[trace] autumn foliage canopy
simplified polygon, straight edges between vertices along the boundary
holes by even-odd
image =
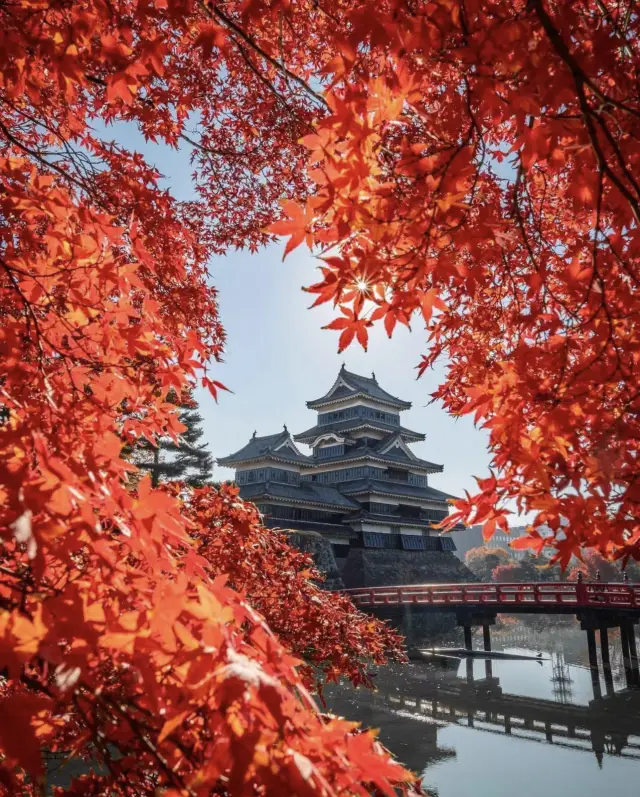
[[[0,708],[0,786],[10,794],[39,791],[43,747],[99,759],[104,769],[72,786],[72,795],[343,794],[389,793],[409,777],[368,734],[357,734],[348,722],[320,715],[308,692],[315,669],[367,681],[365,656],[380,658],[398,645],[380,626],[309,583],[309,562],[261,527],[257,515],[230,490],[153,489],[121,455],[124,445],[182,431],[167,394],[201,383],[215,395],[222,388],[214,369],[225,343],[206,269],[210,256],[288,236],[287,251],[304,242],[321,257],[321,278],[309,288],[317,303],[334,302],[340,348],[367,341],[369,326],[424,321],[430,338],[420,373],[442,355],[449,372],[435,394],[453,414],[470,413],[490,431],[495,474],[479,482],[479,493],[459,502],[453,518],[504,526],[510,501],[563,534],[548,540],[564,563],[579,545],[597,546],[606,556],[639,556],[640,188],[639,16],[632,2],[608,0],[129,0],[10,0],[0,3],[0,411],[0,659],[6,673]],[[122,123],[136,126],[148,139],[192,151],[196,196],[179,202],[163,187],[157,169],[116,142]]]
[[[308,149],[312,192],[305,205],[284,206],[292,221],[270,229],[291,234],[290,246],[306,238],[325,250],[321,281],[310,288],[317,302],[336,301],[342,314],[328,326],[341,331],[341,349],[355,338],[366,347],[368,326],[380,320],[390,336],[396,324],[423,317],[430,343],[419,369],[421,374],[441,356],[447,364],[447,379],[434,393],[455,416],[469,413],[489,431],[494,473],[479,482],[479,493],[459,502],[450,520],[483,523],[486,538],[499,526],[506,529],[510,501],[559,534],[547,540],[535,533],[518,543],[538,551],[546,544],[554,546],[563,567],[580,545],[596,546],[607,556],[640,558],[640,421],[640,93],[640,17],[635,3],[556,0],[443,2],[363,4],[338,13],[344,37],[340,52],[323,68],[330,86],[324,118],[302,141]]]

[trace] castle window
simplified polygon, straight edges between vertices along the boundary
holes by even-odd
[[[370,502],[370,511],[373,513],[388,515],[391,514],[398,514],[398,506],[393,504],[378,502]]]
[[[304,521],[313,521],[327,523],[335,522],[336,515],[326,511],[305,507],[298,507],[277,505],[269,506],[270,511],[269,513],[271,517],[277,520]]]
[[[269,477],[272,481],[291,484],[298,484],[299,478],[298,474],[294,472],[282,469],[271,468],[269,471]]]
[[[319,448],[315,449],[315,454],[317,458],[327,458],[344,454],[344,445],[334,445],[329,447]]]
[[[403,550],[425,550],[425,537],[414,535],[400,534],[401,542]]]
[[[448,512],[445,510],[421,509],[420,514],[420,518],[431,521],[435,523],[440,522],[448,516]]]
[[[387,471],[387,477],[389,480],[403,482],[408,482],[408,472],[402,470],[390,468]]]
[[[427,477],[423,475],[414,474],[409,472],[408,477],[408,483],[413,486],[426,487],[427,485]]]
[[[365,548],[384,548],[386,540],[385,539],[385,534],[377,532],[373,532],[363,531],[363,542]]]

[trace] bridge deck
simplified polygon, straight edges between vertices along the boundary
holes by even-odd
[[[364,608],[412,606],[424,611],[436,611],[466,609],[482,611],[491,610],[510,613],[574,613],[582,610],[614,612],[626,615],[640,615],[640,584],[560,582],[537,583],[487,584],[483,583],[411,585],[355,588],[344,590],[357,606]]]

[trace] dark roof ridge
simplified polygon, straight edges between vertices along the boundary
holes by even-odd
[[[374,383],[375,384],[379,384],[377,380],[372,373],[372,377],[367,377],[348,370],[343,366],[342,371],[348,378],[350,376],[356,379]]]
[[[247,444],[235,452],[225,457],[217,458],[217,463],[223,466],[245,461],[258,460],[262,458],[271,458],[298,463],[307,462],[310,458],[302,454],[295,445],[292,436],[285,427],[281,432],[269,435],[257,436],[255,432]],[[286,450],[281,452],[281,448],[287,443]]]
[[[442,472],[444,466],[427,461],[417,457],[415,460],[398,460],[386,453],[381,455],[377,449],[366,446],[359,448],[352,447],[347,453],[328,458],[316,459],[309,457],[304,460],[305,467],[324,467],[327,465],[333,465],[370,458],[388,464],[404,465],[409,468],[413,467],[419,470],[425,470],[433,472]]]
[[[394,396],[381,388],[374,374],[370,377],[366,377],[347,370],[344,363],[329,391],[319,398],[306,402],[309,408],[316,406],[347,400],[361,394],[373,401],[392,406],[399,410],[411,408],[411,403]],[[347,395],[343,393],[334,397],[341,389],[346,389],[338,385],[339,380],[343,380],[347,391]]]
[[[293,435],[294,440],[304,442],[303,438],[307,439],[313,436],[319,436],[325,433],[339,433],[348,436],[348,432],[363,428],[368,428],[387,433],[396,433],[416,438],[416,442],[425,440],[427,436],[423,433],[414,431],[403,426],[393,426],[383,421],[375,419],[361,418],[357,417],[355,418],[342,420],[324,424],[316,424],[303,432]]]

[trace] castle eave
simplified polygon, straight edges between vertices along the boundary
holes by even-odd
[[[359,509],[359,504],[335,489],[324,485],[313,485],[307,482],[299,486],[292,486],[275,482],[263,482],[243,485],[240,490],[240,494],[243,499],[253,501],[264,499],[294,506],[313,506],[321,509],[334,510],[341,512],[347,512]]]
[[[391,456],[381,455],[370,449],[363,449],[362,452],[357,454],[351,452],[345,455],[340,455],[336,457],[317,459],[308,458],[301,466],[306,469],[311,469],[322,466],[354,462],[364,460],[369,460],[388,465],[403,465],[409,469],[426,473],[437,473],[442,472],[443,466],[416,458],[415,460],[400,460]]]
[[[355,516],[351,516],[343,522],[351,524],[351,523],[362,522],[369,524],[373,524],[387,526],[391,525],[403,527],[436,530],[436,526],[441,521],[437,521],[421,518],[409,518],[392,515],[378,515],[362,512]]]
[[[343,403],[358,398],[371,400],[398,410],[410,409],[413,404],[397,399],[374,397],[363,391],[359,391],[338,397],[322,398],[315,400],[306,402],[306,406],[310,409],[319,409]]]
[[[309,530],[333,536],[343,537],[349,539],[357,536],[357,532],[350,528],[340,525],[310,520],[284,520],[277,518],[271,518],[267,516],[266,521],[267,527],[284,531]]]
[[[363,479],[352,482],[341,483],[341,491],[346,495],[360,495],[373,494],[396,498],[408,497],[431,502],[447,503],[456,497],[431,487],[420,487],[403,483],[390,482],[388,483],[373,479]]]
[[[426,435],[408,429],[404,427],[400,427],[374,420],[355,419],[347,420],[329,424],[317,425],[305,431],[294,436],[294,441],[302,443],[310,443],[325,434],[334,433],[340,435],[347,435],[351,432],[370,429],[375,431],[400,434],[406,441],[419,442],[426,440]]]
[[[314,409],[339,403],[357,398],[365,398],[399,409],[409,409],[411,404],[392,395],[380,387],[374,375],[367,377],[347,371],[343,365],[337,378],[328,393],[318,399],[307,402],[307,407]]]
[[[294,458],[289,458],[278,456],[270,453],[266,453],[247,458],[242,458],[236,459],[233,454],[227,457],[219,458],[215,460],[218,465],[226,467],[235,467],[241,465],[249,465],[253,463],[268,461],[291,465],[301,465],[312,462],[312,458],[301,455],[304,459]]]

